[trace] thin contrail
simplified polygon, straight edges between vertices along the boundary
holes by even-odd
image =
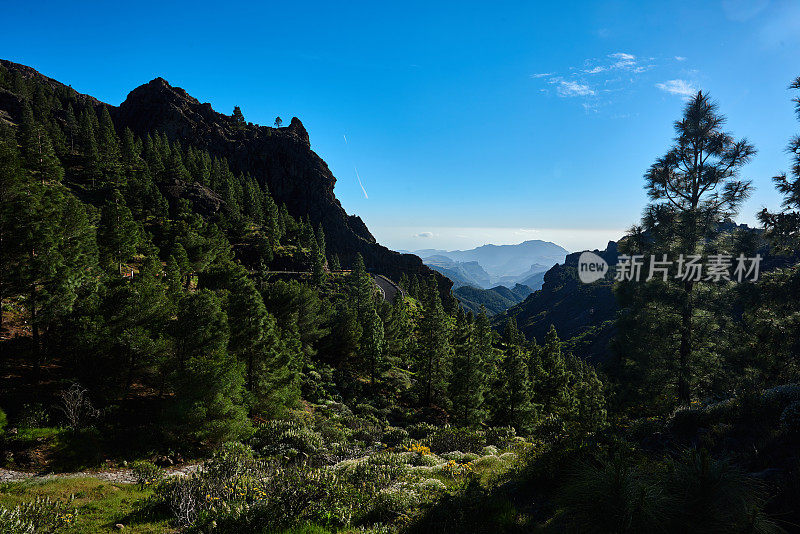
[[[357,168],[356,169],[354,165],[355,172],[358,180],[359,185],[360,185],[365,197],[365,199],[368,199],[368,196],[366,191],[360,179]]]
[[[360,178],[360,176],[356,167],[354,166],[356,177],[364,195],[365,199],[369,198],[367,193]],[[347,139],[346,134],[343,134],[343,138],[345,143],[349,150],[349,145]]]

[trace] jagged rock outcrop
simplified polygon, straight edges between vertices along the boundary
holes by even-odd
[[[182,89],[171,85],[161,78],[157,78],[133,90],[119,107],[112,109],[112,117],[120,127],[129,127],[139,135],[157,131],[164,132],[169,138],[206,149],[214,155],[226,158],[234,171],[249,174],[266,185],[277,202],[285,204],[292,215],[309,217],[314,225],[322,223],[330,252],[337,253],[346,265],[360,252],[368,268],[398,279],[402,271],[430,277],[433,273],[416,256],[396,253],[378,244],[359,216],[346,214],[334,193],[335,179],[328,166],[311,148],[308,133],[299,118],[293,117],[288,127],[278,128],[253,125],[238,126],[232,117],[218,113],[207,103],[201,103]],[[449,293],[450,281],[436,274],[442,293]]]
[[[315,226],[321,223],[325,231],[328,250],[337,254],[346,265],[360,252],[368,268],[396,279],[404,272],[426,277],[435,276],[443,295],[448,297],[452,282],[428,268],[414,255],[397,253],[378,244],[360,217],[346,213],[334,194],[335,178],[325,162],[311,149],[309,135],[299,119],[293,118],[287,127],[275,128],[250,124],[238,125],[232,117],[216,112],[209,103],[201,103],[181,88],[172,86],[162,78],[157,78],[130,92],[125,101],[118,107],[106,104],[86,95],[78,95],[94,106],[107,106],[115,124],[120,131],[127,127],[140,136],[159,131],[183,144],[205,149],[213,155],[226,158],[234,171],[249,174],[266,185],[277,202],[284,204],[293,216],[308,217]],[[219,209],[221,201],[214,192],[198,184],[173,183],[165,186],[165,193],[171,202],[179,198],[191,199],[203,212],[212,213]],[[22,105],[17,96],[0,90],[0,120],[11,122],[19,119]],[[5,67],[26,77],[37,77],[60,90],[78,94],[68,86],[46,77],[29,67],[0,59]]]

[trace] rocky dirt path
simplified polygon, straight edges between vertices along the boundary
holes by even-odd
[[[135,477],[130,469],[119,469],[100,471],[83,471],[71,473],[36,473],[10,470],[0,468],[0,483],[31,481],[44,481],[62,478],[94,478],[105,481],[117,483],[136,483]],[[165,469],[166,476],[187,476],[197,471],[201,465],[200,463],[195,463]]]

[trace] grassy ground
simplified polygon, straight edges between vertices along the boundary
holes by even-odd
[[[79,479],[63,479],[41,482],[8,483],[0,485],[0,506],[11,508],[22,502],[44,497],[69,501],[74,497],[72,504],[78,511],[76,522],[71,526],[60,532],[69,533],[94,533],[116,531],[115,524],[124,524],[125,532],[146,533],[178,532],[169,525],[169,518],[146,512],[148,499],[152,494],[152,490],[140,490],[136,485],[108,483],[91,478]]]

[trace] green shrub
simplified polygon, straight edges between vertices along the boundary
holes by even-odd
[[[391,520],[406,513],[421,504],[421,498],[414,485],[406,482],[390,486],[380,491],[376,497],[374,506],[373,513],[377,519],[387,520]]]
[[[478,454],[466,452],[456,451],[447,452],[440,455],[443,459],[447,460],[451,460],[460,463],[464,463],[473,461],[480,457]]]
[[[502,427],[491,427],[485,431],[485,438],[488,445],[492,445],[500,449],[506,448],[510,442],[516,435],[515,427],[507,426]]]
[[[785,408],[782,413],[780,419],[781,428],[787,433],[795,435],[800,434],[800,401],[794,401]]]
[[[781,532],[763,513],[767,493],[763,484],[727,461],[712,458],[706,451],[691,450],[669,464],[669,470],[660,482],[670,500],[665,509],[667,532]]]
[[[408,441],[410,437],[408,431],[402,428],[396,427],[389,427],[383,434],[382,440],[387,446],[394,447],[402,445]]]
[[[632,532],[662,532],[662,522],[665,518],[665,499],[659,487],[652,481],[640,473],[623,457],[617,456],[611,460],[602,462],[598,465],[586,464],[578,466],[562,487],[559,496],[560,503],[566,511],[558,520],[564,523],[562,530],[590,533]]]
[[[765,403],[777,406],[782,408],[793,402],[800,401],[800,384],[793,383],[791,384],[784,384],[764,391],[762,397]]]
[[[740,407],[739,403],[736,398],[732,398],[711,404],[704,409],[712,422],[731,422],[736,417]]]
[[[499,456],[493,455],[488,455],[477,458],[473,463],[474,468],[486,469],[494,469],[500,466],[503,462]]]
[[[42,404],[38,403],[24,404],[17,418],[17,425],[22,429],[47,427],[50,420],[49,414],[45,409]]]
[[[293,421],[281,420],[273,420],[259,426],[252,440],[253,447],[265,456],[281,456],[294,457],[300,454],[310,455],[316,453],[324,444],[324,440],[320,434],[305,426]]]
[[[370,414],[364,414],[363,416],[348,418],[347,425],[350,429],[350,439],[363,442],[370,444],[379,441],[383,434],[384,423],[374,415]]]
[[[425,422],[412,425],[406,428],[411,439],[417,440],[421,440],[427,438],[431,434],[436,431],[439,427]]]
[[[252,449],[244,444],[237,442],[228,442],[221,446],[204,465],[205,470],[209,477],[218,480],[227,481],[235,481],[256,468],[255,462]]]
[[[77,514],[77,510],[71,507],[69,503],[57,500],[53,500],[48,497],[40,498],[22,503],[11,509],[0,508],[0,531],[4,534],[19,534],[56,532],[74,525]]]
[[[35,534],[36,531],[33,523],[27,520],[22,517],[18,508],[10,509],[0,508],[0,531],[4,534]]]
[[[411,465],[416,466],[428,467],[432,467],[443,464],[445,462],[440,457],[434,454],[415,454],[417,455],[411,459]]]
[[[201,474],[196,474],[186,477],[169,477],[156,487],[156,498],[170,510],[176,522],[179,527],[188,527],[195,523],[203,509],[206,501],[203,497],[204,480]]]
[[[561,488],[560,497],[563,512],[558,518],[560,530],[593,533],[624,532],[774,532],[780,531],[762,512],[766,494],[760,483],[726,461],[712,458],[709,454],[692,450],[667,463],[666,469],[654,470],[637,466],[627,457],[620,454],[610,460],[582,464]]]
[[[146,486],[154,486],[164,478],[165,474],[163,469],[148,461],[136,461],[131,466],[131,470],[136,480],[136,482],[142,489]]]
[[[426,445],[435,453],[440,453],[454,451],[469,452],[478,453],[486,444],[483,433],[467,428],[445,427],[428,436],[423,442]]]
[[[5,427],[6,427],[7,423],[7,418],[5,413],[1,408],[0,411],[0,435],[3,435]]]
[[[668,429],[673,433],[681,437],[689,437],[694,435],[699,428],[710,426],[711,420],[707,412],[700,408],[678,408],[672,415],[668,423]]]

